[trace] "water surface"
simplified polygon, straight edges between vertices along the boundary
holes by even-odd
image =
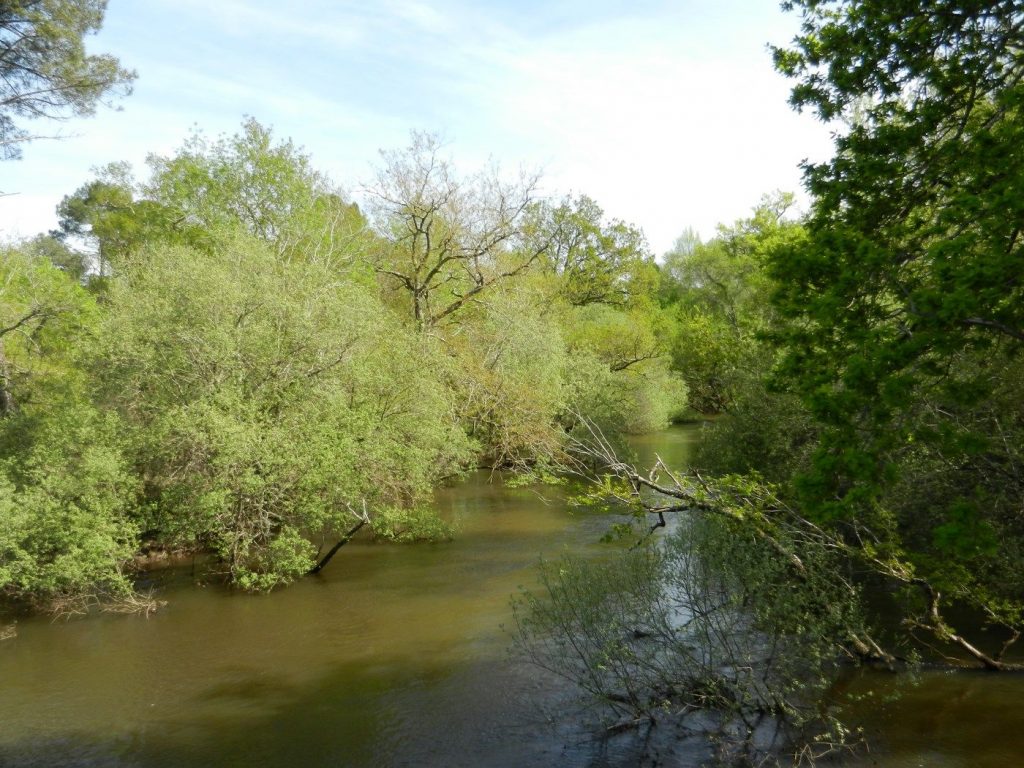
[[[594,512],[570,509],[558,487],[511,489],[483,473],[437,493],[438,509],[458,526],[454,541],[427,545],[387,545],[360,538],[347,545],[321,575],[265,596],[244,595],[216,586],[195,586],[187,567],[166,576],[161,595],[168,605],[151,617],[106,615],[67,622],[36,618],[19,622],[17,637],[0,645],[0,766],[309,766],[530,766],[699,765],[707,754],[705,745],[681,742],[667,729],[601,741],[580,724],[564,684],[508,660],[510,596],[533,582],[536,559],[567,551],[599,555],[607,546],[598,542],[611,520]],[[875,735],[879,747],[858,765],[1003,766],[1024,762],[1024,730],[1021,726],[1022,677],[927,675],[897,703],[852,711]],[[658,453],[673,466],[684,463],[697,429],[687,426],[633,441],[643,462]],[[902,685],[891,677],[864,675],[853,684],[869,687]]]

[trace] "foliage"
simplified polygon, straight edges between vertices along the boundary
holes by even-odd
[[[136,549],[137,529],[129,514],[138,485],[122,455],[117,418],[97,411],[90,402],[87,380],[77,353],[94,342],[98,312],[94,301],[76,282],[43,259],[17,249],[5,249],[0,258],[0,372],[2,376],[0,438],[0,593],[9,598],[70,610],[96,595],[123,596],[131,590],[125,569]]]
[[[21,250],[32,257],[45,260],[62,271],[76,283],[84,283],[89,269],[89,265],[83,255],[70,248],[58,238],[51,235],[40,235],[22,244]]]
[[[799,398],[790,393],[769,391],[759,380],[750,380],[738,388],[729,412],[713,421],[705,423],[692,460],[693,465],[716,474],[756,474],[771,482],[789,488],[793,478],[809,468],[811,456],[818,445],[818,427]]]
[[[604,212],[594,200],[583,194],[574,199],[566,198],[557,205],[542,202],[531,209],[529,225],[530,236],[539,250],[543,251],[542,264],[546,271],[558,276],[558,295],[574,307],[597,303],[619,306],[626,306],[643,300],[650,295],[656,284],[656,271],[643,234],[640,230],[619,220],[606,221]]]
[[[292,579],[310,569],[314,549],[308,537],[327,535],[350,525],[354,507],[413,507],[425,500],[434,481],[456,471],[466,456],[466,443],[448,419],[447,395],[431,377],[405,377],[408,364],[419,361],[424,371],[431,367],[427,348],[406,333],[364,287],[339,278],[331,269],[302,262],[282,262],[259,241],[244,235],[216,254],[200,254],[183,247],[155,246],[126,261],[109,288],[110,311],[95,362],[105,401],[116,408],[132,431],[132,441],[150,505],[146,528],[182,546],[215,548],[240,584],[263,589]]]
[[[149,156],[150,179],[142,183],[135,180],[127,163],[112,163],[99,172],[98,177],[64,198],[58,209],[61,226],[56,234],[67,242],[84,242],[95,250],[99,275],[143,245],[158,241],[189,246],[206,252],[215,251],[241,231],[270,245],[282,258],[300,258],[312,261],[352,261],[358,250],[364,221],[356,205],[348,203],[326,177],[312,169],[308,157],[289,140],[274,144],[271,130],[250,118],[243,123],[241,133],[211,141],[197,131],[173,156]]]
[[[85,275],[102,280],[110,274],[111,265],[158,234],[172,229],[170,213],[148,202],[138,199],[128,163],[113,163],[100,170],[97,178],[85,184],[73,193],[64,197],[58,207],[58,229],[51,234],[69,249],[88,246],[79,256]]]
[[[688,393],[681,378],[669,370],[660,315],[648,307],[625,310],[602,304],[568,308],[562,319],[570,354],[567,376],[569,409],[573,415],[569,420],[570,425],[581,416],[597,423],[604,429],[615,432],[642,433],[662,429],[685,411]]]
[[[115,57],[106,54],[90,55],[85,52],[83,37],[100,30],[107,0],[6,0],[0,8],[0,157],[7,159],[20,157],[20,145],[33,137],[20,123],[23,119],[59,120],[94,114],[95,106],[106,98],[129,93],[135,73],[123,68]]]
[[[941,617],[942,597],[962,599],[998,623],[1020,628],[1021,595],[1018,581],[1005,573],[1020,553],[1020,531],[1007,515],[1024,497],[1014,475],[1019,409],[1007,393],[1016,389],[1024,330],[1024,255],[1019,226],[1024,210],[1024,123],[1021,119],[1024,28],[1020,4],[1004,2],[952,3],[787,2],[802,11],[803,29],[792,48],[775,50],[778,69],[796,79],[792,103],[815,110],[822,119],[851,118],[849,130],[838,136],[833,160],[806,168],[807,187],[816,197],[805,240],[779,247],[770,255],[770,273],[778,285],[773,304],[786,323],[774,333],[783,350],[779,379],[798,393],[821,426],[821,441],[810,470],[799,478],[800,498],[810,514],[833,525],[863,527],[872,550],[912,583],[915,593],[913,626],[924,627],[995,669],[999,661],[973,652]],[[992,402],[1006,403],[1009,413],[994,413]],[[906,483],[920,481],[922,493],[912,492]]]
[[[680,238],[675,249],[666,254],[662,274],[662,300],[668,303],[674,317],[673,367],[683,375],[689,388],[692,407],[700,413],[713,414],[731,410],[741,392],[760,379],[771,364],[772,353],[760,342],[759,335],[773,326],[774,314],[768,299],[773,284],[766,271],[766,256],[784,244],[799,241],[802,236],[802,225],[783,218],[794,200],[791,194],[776,193],[762,199],[750,218],[737,221],[730,227],[720,226],[716,237],[704,244],[691,233]]]
[[[344,256],[351,258],[350,249],[364,223],[356,205],[345,202],[342,193],[322,174],[313,169],[308,156],[289,139],[275,144],[271,129],[248,117],[238,134],[211,141],[198,132],[172,157],[150,156],[151,179],[141,187],[143,197],[171,211],[178,231],[192,231],[187,241],[196,246],[215,245],[217,234],[239,229],[271,246],[280,255],[318,261]]]
[[[0,468],[0,595],[63,611],[77,610],[92,600],[124,597],[132,593],[129,564],[138,547],[138,527],[130,515],[138,484],[120,450],[118,420],[100,415],[80,402],[74,407],[63,407],[52,416],[33,419],[24,413],[6,420],[2,436],[4,455]],[[16,451],[11,444],[13,438],[20,438]]]
[[[564,372],[566,353],[559,328],[538,310],[539,296],[527,290],[496,287],[486,305],[464,309],[458,333],[449,335],[445,346],[451,356],[449,374],[456,401],[456,417],[479,447],[486,466],[525,468],[535,462],[551,462],[560,455],[562,447],[561,430],[556,420],[563,400]]]

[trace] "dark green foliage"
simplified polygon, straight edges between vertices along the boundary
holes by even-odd
[[[946,595],[968,600],[997,621],[1018,625],[1022,595],[1018,578],[1021,533],[1016,521],[1024,494],[1019,479],[1020,401],[1016,395],[1024,340],[1024,245],[1019,234],[1024,215],[1024,56],[1024,12],[1016,2],[947,3],[819,2],[787,2],[803,12],[803,29],[792,50],[776,49],[778,69],[797,79],[792,103],[815,110],[822,119],[847,118],[851,127],[837,138],[834,160],[806,168],[807,186],[816,198],[805,240],[781,246],[770,254],[770,273],[777,285],[773,302],[784,323],[773,332],[783,351],[777,380],[797,392],[822,428],[820,446],[797,484],[803,505],[820,520],[871,531],[872,549]]]
[[[31,133],[21,125],[22,121],[41,118],[55,120],[91,115],[104,98],[128,93],[135,74],[121,67],[117,59],[109,55],[86,55],[82,38],[99,30],[106,8],[106,0],[5,0],[0,6],[0,158],[8,159],[20,157],[20,144],[32,139]]]
[[[818,427],[799,399],[792,394],[771,392],[758,380],[749,380],[738,391],[729,412],[705,424],[693,458],[693,465],[715,473],[742,474],[755,472],[769,481],[782,485],[788,485],[794,476],[806,471],[812,453],[818,445]]]

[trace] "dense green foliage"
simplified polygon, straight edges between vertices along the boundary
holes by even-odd
[[[433,137],[415,134],[410,148],[386,154],[369,196],[369,220],[290,142],[275,142],[268,129],[249,119],[238,135],[211,140],[196,134],[174,155],[149,158],[149,177],[138,181],[126,164],[113,164],[60,203],[60,230],[5,253],[4,414],[0,434],[10,508],[0,584],[8,596],[39,600],[128,593],[131,557],[139,550],[210,551],[234,584],[253,589],[268,589],[310,571],[320,549],[365,523],[378,535],[405,540],[448,535],[428,504],[435,485],[474,467],[550,467],[562,458],[568,432],[581,413],[617,432],[659,429],[685,408],[685,386],[669,368],[667,333],[656,299],[657,271],[638,230],[605,220],[600,207],[586,198],[554,204],[534,198],[532,178],[506,181],[495,171],[461,176]]]
[[[792,194],[776,193],[763,199],[748,219],[739,220],[729,227],[721,226],[713,239],[703,244],[691,233],[684,234],[665,258],[661,291],[663,301],[672,312],[675,337],[672,351],[674,367],[682,373],[689,388],[691,406],[701,413],[714,414],[733,411],[749,388],[755,386],[771,363],[771,356],[758,337],[772,326],[775,314],[769,300],[773,283],[765,271],[769,253],[786,244],[799,242],[805,233],[801,224],[784,217],[793,202]]]
[[[5,248],[0,254],[0,402],[3,418],[0,434],[0,506],[0,589],[8,598],[45,603],[106,594],[122,595],[131,590],[123,565],[135,552],[139,529],[130,512],[139,481],[130,471],[121,449],[122,433],[116,415],[95,409],[90,396],[90,383],[78,354],[96,343],[100,312],[92,296],[44,260]]]
[[[935,612],[937,593],[969,601],[997,623],[1021,624],[1020,540],[1024,535],[1019,512],[1024,495],[1018,455],[1024,428],[1019,391],[1020,357],[1024,340],[1024,247],[1019,236],[1024,203],[1024,122],[1021,118],[1024,16],[1016,3],[986,2],[965,6],[939,1],[920,4],[792,2],[803,10],[803,31],[792,49],[775,51],[779,69],[798,80],[792,100],[828,119],[848,114],[851,128],[837,139],[834,160],[806,168],[808,187],[816,198],[804,241],[773,252],[769,270],[776,283],[775,304],[785,321],[774,334],[784,351],[778,378],[798,393],[823,430],[811,468],[797,479],[798,496],[811,514],[869,535],[879,555],[922,587],[921,623],[948,635]]]

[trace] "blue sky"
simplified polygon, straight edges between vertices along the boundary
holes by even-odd
[[[24,147],[24,160],[0,163],[0,190],[18,193],[0,199],[0,239],[28,236],[54,226],[56,202],[93,176],[90,168],[126,159],[142,174],[147,153],[170,153],[197,127],[210,136],[234,132],[248,114],[307,149],[316,165],[358,201],[362,182],[371,179],[379,150],[405,146],[412,129],[443,133],[459,167],[470,171],[493,158],[510,171],[523,167],[542,170],[545,194],[587,193],[611,215],[643,227],[656,253],[664,252],[687,225],[709,238],[716,223],[744,216],[763,194],[777,188],[798,191],[801,159],[824,160],[831,151],[829,128],[788,108],[788,83],[773,71],[766,43],[789,41],[798,28],[798,18],[782,13],[774,0],[659,1],[563,0],[513,2],[453,0],[290,0],[110,0],[103,30],[88,42],[91,50],[111,52],[139,73],[134,92],[117,110],[59,125],[63,141],[40,141]]]

